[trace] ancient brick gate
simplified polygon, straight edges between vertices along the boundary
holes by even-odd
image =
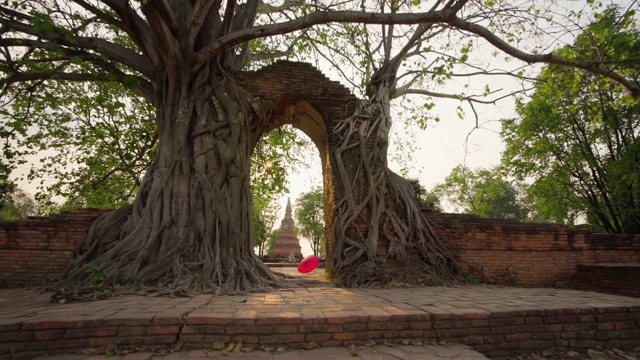
[[[256,71],[239,73],[237,81],[248,91],[253,95],[262,99],[273,101],[278,110],[273,116],[274,129],[286,124],[290,124],[304,132],[315,144],[320,154],[323,174],[325,227],[327,240],[326,256],[327,262],[327,271],[331,273],[331,252],[334,238],[333,219],[336,200],[342,197],[341,192],[333,173],[330,155],[337,145],[338,140],[332,131],[339,121],[351,115],[350,107],[354,104],[357,99],[349,90],[337,81],[332,81],[310,64],[297,62],[279,61],[271,65],[264,67]]]

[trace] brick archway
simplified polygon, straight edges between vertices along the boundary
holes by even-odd
[[[342,197],[333,172],[330,155],[338,142],[332,131],[337,123],[351,114],[351,107],[357,99],[349,90],[337,81],[332,81],[310,64],[306,63],[286,61],[280,61],[252,72],[242,72],[238,78],[239,83],[254,96],[271,101],[275,104],[278,110],[273,117],[273,129],[288,123],[304,132],[314,142],[321,156],[323,176],[325,226],[327,237],[326,257],[327,261],[327,273],[332,274],[331,259],[334,235],[333,225],[336,200]]]

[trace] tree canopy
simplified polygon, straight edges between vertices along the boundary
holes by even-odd
[[[253,192],[253,244],[257,249],[257,255],[261,257],[267,253],[269,247],[275,239],[277,235],[277,218],[279,207],[275,205],[275,202],[272,194],[267,194],[259,192],[259,188],[252,188]]]
[[[519,221],[526,220],[528,211],[520,204],[518,191],[511,183],[502,177],[498,168],[472,170],[463,166],[456,166],[442,184],[437,185],[433,191],[442,197],[446,197],[452,204],[460,209],[465,213],[478,215],[487,218],[507,219]]]
[[[533,181],[527,192],[527,197],[537,211],[533,216],[539,220],[572,224],[579,215],[585,216],[587,222],[609,232],[628,233],[640,233],[640,140],[638,136],[640,127],[640,103],[628,97],[623,88],[615,82],[578,70],[550,65],[542,71],[534,95],[527,101],[521,98],[517,107],[519,118],[504,121],[502,135],[506,145],[503,162],[510,173],[522,180]],[[573,46],[563,48],[558,52],[574,57],[598,57],[600,61],[614,64],[619,72],[635,78],[640,74],[640,34],[633,13],[621,14],[620,7],[612,6],[596,16],[596,20],[577,37]]]
[[[24,218],[37,215],[38,211],[38,205],[29,195],[20,188],[16,188],[11,191],[10,195],[0,210],[0,222],[12,222]]]

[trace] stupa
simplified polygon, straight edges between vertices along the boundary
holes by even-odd
[[[285,212],[285,217],[282,219],[280,228],[274,244],[270,250],[268,256],[271,258],[283,258],[288,259],[292,253],[298,261],[302,258],[301,249],[297,236],[294,230],[295,228],[295,222],[292,216],[292,209],[289,197]]]

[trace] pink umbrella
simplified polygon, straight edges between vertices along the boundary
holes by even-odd
[[[310,255],[302,260],[299,264],[298,269],[299,273],[308,273],[314,270],[318,265],[320,261],[320,259],[315,255]]]

